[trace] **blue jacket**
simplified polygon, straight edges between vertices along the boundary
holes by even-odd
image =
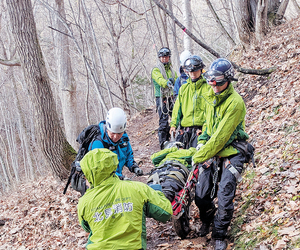
[[[183,71],[182,67],[181,65],[179,70],[181,75],[176,79],[173,91],[175,99],[176,98],[177,98],[178,93],[181,86],[186,83],[188,78],[189,78],[189,76],[185,74],[184,69]]]
[[[100,134],[101,135],[97,136],[102,138],[96,138],[96,140],[91,143],[88,150],[92,150],[96,148],[106,148],[117,154],[119,163],[117,168],[116,173],[118,176],[122,176],[122,171],[125,164],[129,169],[132,173],[132,167],[135,162],[134,160],[132,148],[127,133],[125,132],[119,141],[115,143],[109,138],[105,124],[106,124],[106,121],[101,121],[99,124],[100,130]]]

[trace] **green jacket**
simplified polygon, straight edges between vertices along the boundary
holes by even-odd
[[[177,128],[181,123],[181,126],[185,127],[198,126],[202,126],[205,120],[205,101],[203,98],[203,94],[207,92],[211,89],[211,86],[207,84],[205,79],[201,75],[201,80],[200,78],[197,82],[193,83],[189,77],[186,84],[182,85],[179,90],[179,93],[173,108],[172,115],[172,120],[169,126]]]
[[[206,101],[206,122],[202,133],[198,138],[198,144],[205,144],[193,155],[193,163],[201,163],[216,155],[222,157],[227,157],[238,153],[238,150],[231,146],[232,141],[236,139],[243,140],[247,140],[249,137],[245,130],[245,121],[246,109],[245,104],[241,96],[236,92],[231,83],[226,90],[219,95],[215,95],[212,89],[203,96]]]
[[[161,95],[160,87],[165,88],[167,87],[167,83],[169,78],[172,78],[172,73],[170,67],[171,66],[169,63],[165,65],[166,76],[167,74],[168,79],[165,79],[159,69],[159,68],[156,67],[152,69],[151,76],[154,86],[155,93],[155,97],[160,97]],[[174,84],[177,78],[177,74],[178,73],[174,72],[175,73]]]
[[[80,162],[83,173],[91,185],[91,187],[79,200],[77,209],[79,221],[84,230],[90,233],[86,247],[88,249],[146,249],[146,216],[151,217],[164,223],[171,218],[172,212],[172,207],[170,201],[166,198],[162,192],[154,190],[142,182],[130,181],[121,181],[114,173],[118,164],[117,155],[106,148],[90,150]]]

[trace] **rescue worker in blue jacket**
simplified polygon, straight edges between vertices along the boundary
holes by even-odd
[[[143,172],[136,162],[135,162],[131,145],[129,141],[129,137],[125,131],[127,120],[126,113],[120,108],[116,107],[109,110],[107,114],[106,120],[99,123],[100,133],[93,142],[92,141],[89,147],[89,151],[98,148],[106,148],[117,154],[119,163],[116,172],[120,179],[124,178],[122,171],[124,166],[127,166],[129,170],[139,176],[144,174]]]
[[[188,77],[189,79],[189,75],[188,73],[184,68],[184,63],[187,59],[191,57],[192,55],[188,50],[184,50],[180,55],[180,69],[179,67],[180,76],[176,79],[173,91],[174,92],[174,96],[175,102],[178,95],[180,87],[187,82]]]

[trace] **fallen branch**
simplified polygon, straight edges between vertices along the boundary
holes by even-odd
[[[158,0],[152,0],[154,3],[168,15],[172,18],[177,25],[190,37],[203,48],[213,55],[214,56],[218,58],[222,57],[220,54],[194,36],[192,32],[191,32],[181,23],[178,20],[172,13],[158,2]],[[246,74],[263,75],[269,74],[276,70],[276,67],[269,68],[265,69],[246,69],[239,66],[236,63],[232,62],[233,67],[239,72]]]

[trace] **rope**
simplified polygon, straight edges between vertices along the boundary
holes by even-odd
[[[161,109],[163,114],[168,114],[173,110],[169,108],[174,102],[172,96],[172,91],[173,89],[167,86],[164,88],[160,87],[161,96],[160,97],[160,103]],[[168,78],[166,73],[165,66],[162,62],[158,61],[157,63],[157,67],[160,71],[164,79],[168,80],[170,78]],[[163,107],[163,99],[164,95],[166,98],[166,104],[167,112],[164,112]],[[170,63],[170,68],[173,80],[175,77],[175,73]],[[171,99],[171,104],[170,102]]]

